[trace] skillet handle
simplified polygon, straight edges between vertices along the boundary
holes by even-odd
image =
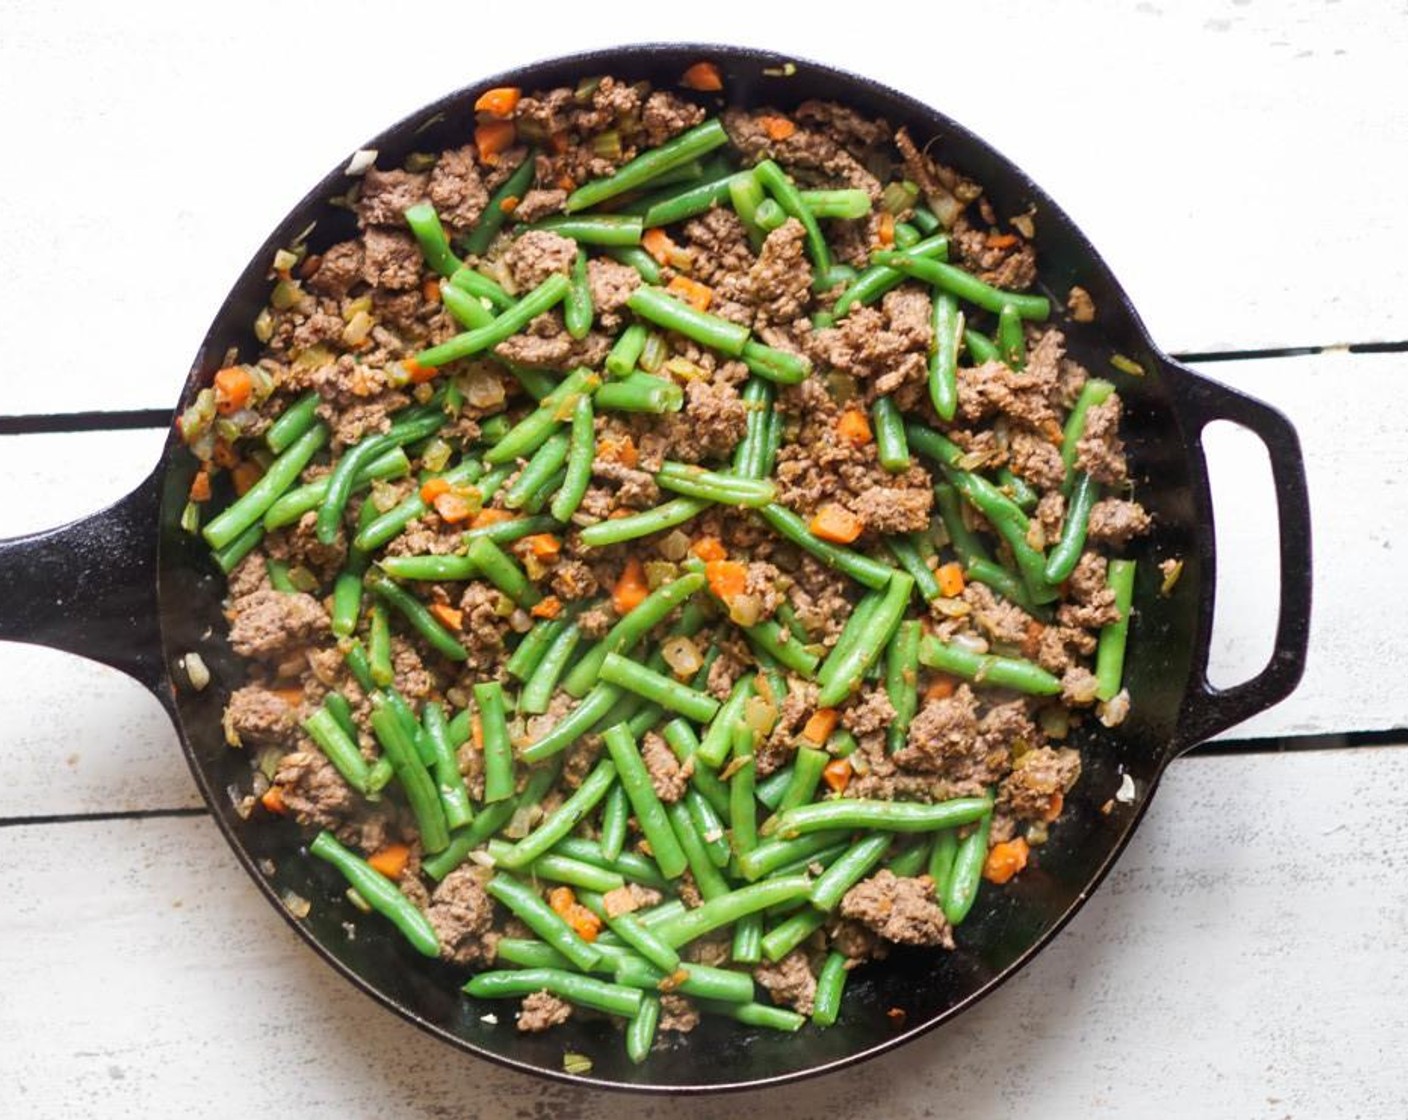
[[[1206,673],[1214,606],[1214,580],[1206,580],[1199,607],[1197,653],[1172,746],[1179,753],[1274,705],[1294,691],[1304,671],[1308,643],[1312,593],[1310,509],[1303,457],[1296,431],[1284,415],[1272,407],[1166,360],[1162,371],[1181,422],[1202,467],[1199,500],[1208,530],[1204,537],[1202,561],[1209,570],[1215,570],[1211,507],[1202,443],[1202,429],[1213,420],[1230,420],[1259,435],[1268,451],[1276,493],[1279,541],[1280,603],[1272,656],[1264,669],[1253,678],[1226,690],[1212,687]]]
[[[157,597],[157,533],[162,472],[160,466],[126,497],[90,517],[51,530],[0,541],[0,638],[52,647],[107,664],[140,681],[170,711],[175,706],[162,654]]]

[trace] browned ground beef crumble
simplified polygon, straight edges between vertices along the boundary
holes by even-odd
[[[488,251],[467,261],[517,295],[572,269],[580,246],[555,232],[514,227],[561,213],[570,191],[704,120],[705,106],[683,95],[606,77],[594,85],[535,92],[517,102],[515,143],[488,160],[472,142],[409,168],[371,167],[352,193],[359,235],[302,258],[261,320],[256,400],[236,420],[254,437],[303,392],[316,391],[332,455],[390,426],[393,415],[435,387],[407,383],[404,360],[459,333],[402,212],[428,199],[453,238],[474,230],[495,190],[525,158],[536,159],[533,182]],[[839,291],[813,292],[804,226],[793,217],[758,241],[726,205],[672,226],[661,284],[682,277],[709,286],[712,313],[749,327],[764,342],[810,358],[811,375],[776,392],[784,432],[773,475],[780,503],[809,519],[824,505],[842,506],[865,526],[856,549],[877,553],[886,534],[943,532],[933,504],[937,467],[918,456],[898,474],[881,467],[875,445],[837,438],[840,414],[887,396],[918,421],[946,433],[981,471],[1008,467],[1038,493],[1029,540],[1045,548],[1061,535],[1066,507],[1059,429],[1086,378],[1058,325],[1028,324],[1026,368],[1016,372],[997,360],[959,367],[955,420],[939,421],[926,390],[933,333],[930,289],[908,281],[835,322],[812,323]],[[990,844],[1024,836],[1034,855],[1082,770],[1079,752],[1057,739],[1068,720],[1043,718],[1062,703],[1078,715],[1093,704],[1090,662],[1100,628],[1119,617],[1106,582],[1106,553],[1149,531],[1150,516],[1129,498],[1119,395],[1090,410],[1074,463],[1108,488],[1090,516],[1088,546],[1055,609],[1036,615],[976,582],[930,605],[923,625],[941,639],[1030,659],[1063,680],[1060,703],[966,683],[935,689],[938,675],[921,669],[919,707],[898,750],[885,745],[895,710],[881,682],[869,681],[840,706],[839,723],[856,741],[846,796],[924,801],[995,792]],[[270,534],[229,574],[229,644],[247,663],[249,681],[230,695],[224,724],[229,742],[267,759],[277,808],[370,854],[395,843],[411,850],[402,889],[426,913],[447,961],[474,969],[493,965],[500,937],[525,934],[483,890],[491,870],[471,859],[436,883],[422,874],[415,819],[394,794],[372,804],[353,790],[300,727],[331,690],[350,700],[367,760],[380,752],[365,723],[371,701],[349,671],[329,624],[331,584],[343,567],[366,501],[384,512],[414,490],[398,480],[353,495],[334,544],[317,542],[314,513]],[[535,557],[522,542],[506,546],[544,593],[581,609],[575,620],[589,642],[618,620],[609,593],[633,558],[668,578],[684,555],[678,532],[591,550],[576,529],[666,500],[653,475],[665,458],[725,469],[748,424],[746,365],[665,332],[662,375],[681,382],[683,409],[662,415],[599,412],[591,486],[555,556]],[[952,261],[998,287],[1030,289],[1038,273],[1031,239],[997,221],[979,186],[935,160],[905,132],[841,106],[812,100],[791,111],[727,109],[722,114],[737,165],[773,158],[804,188],[860,188],[875,204],[868,218],[821,222],[837,259],[862,268],[884,233],[879,209],[885,184],[907,179],[949,231]],[[484,421],[504,411],[515,420],[534,407],[511,368],[600,370],[617,332],[635,319],[625,303],[642,281],[637,270],[588,246],[594,326],[582,339],[568,334],[560,309],[540,316],[492,352],[442,369],[464,400],[440,434],[456,454],[474,445]],[[795,950],[752,971],[771,1001],[808,1015],[828,948],[856,963],[885,956],[893,945],[952,948],[955,936],[927,876],[901,877],[882,867],[849,889],[826,925]],[[862,589],[739,510],[712,506],[686,527],[686,543],[711,536],[746,567],[746,598],[755,618],[793,617],[822,655],[837,641]],[[398,619],[393,649],[394,685],[414,705],[429,698],[463,710],[475,681],[507,679],[503,661],[535,620],[486,580],[410,585],[424,601],[449,607],[468,660],[448,662]],[[817,703],[817,684],[788,671],[755,754],[759,779],[789,764]],[[716,608],[696,647],[718,651],[700,689],[722,700],[756,661],[740,634]],[[462,552],[462,529],[431,507],[384,548],[385,556]],[[640,744],[655,792],[667,804],[684,797],[691,771],[654,730]],[[543,990],[524,998],[516,1029],[543,1031],[573,1015],[573,1006]],[[576,703],[559,691],[545,714],[513,725],[520,744],[537,740]],[[590,735],[564,755],[564,785],[580,783],[603,750]],[[658,905],[660,893],[632,885],[605,896],[611,917]],[[691,1031],[699,1013],[686,997],[663,995],[661,1029]],[[483,797],[483,759],[471,740],[458,753],[471,796]],[[687,947],[685,959],[728,964],[728,939],[712,936]],[[269,560],[298,575],[303,591],[276,591],[269,580]],[[229,446],[187,434],[200,455],[229,466]],[[1096,315],[1088,294],[1070,291],[1070,317],[1085,323]],[[673,892],[690,907],[702,901],[689,874]],[[325,454],[303,473],[306,482],[328,472]],[[967,510],[970,529],[988,532],[981,514]],[[487,505],[502,510],[506,486]],[[595,815],[578,832],[594,836]]]

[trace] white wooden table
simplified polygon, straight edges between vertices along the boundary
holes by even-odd
[[[861,8],[849,19],[718,0],[707,23],[675,6],[619,2],[582,17],[518,19],[510,30],[484,5],[388,8],[351,0],[321,8],[261,1],[217,8],[0,2],[0,6],[0,416],[169,408],[225,287],[292,200],[375,130],[452,87],[514,63],[625,39],[734,40],[866,71],[940,107],[994,142],[1054,195],[1100,247],[1162,345],[1290,414],[1304,440],[1316,527],[1316,611],[1306,680],[1295,697],[1231,733],[1241,746],[1176,762],[1133,844],[1093,901],[1025,973],[950,1027],[865,1067],[778,1091],[670,1104],[674,1115],[999,1116],[1408,1116],[1402,1052],[1408,1041],[1408,844],[1403,827],[1408,708],[1401,670],[1408,471],[1408,232],[1401,175],[1408,163],[1408,14],[1399,3],[1092,3]],[[303,1116],[653,1116],[666,1106],[650,1099],[577,1093],[500,1070],[439,1046],[349,988],[297,941],[249,883],[202,808],[164,713],[133,681],[47,649],[0,644],[0,838],[8,895],[0,916],[0,1116],[239,1116],[286,1107]],[[97,509],[130,489],[154,462],[163,434],[113,417],[97,431],[0,436],[0,536],[41,529]],[[1256,441],[1234,430],[1212,438],[1222,555],[1215,679],[1226,684],[1254,673],[1268,652],[1276,586],[1259,553],[1272,531]]]

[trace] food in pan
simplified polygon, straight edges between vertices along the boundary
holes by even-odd
[[[718,70],[701,62],[671,91],[605,76],[550,91],[486,90],[459,147],[382,166],[370,152],[350,168],[357,235],[312,252],[304,242],[279,251],[249,352],[232,353],[179,425],[199,463],[184,524],[204,536],[229,579],[229,642],[249,671],[225,709],[227,739],[252,756],[252,788],[235,792],[243,813],[294,817],[358,906],[383,915],[417,951],[463,966],[470,996],[522,998],[516,1028],[543,1030],[577,1013],[620,1017],[631,1058],[643,1061],[659,1032],[690,1030],[703,1012],[786,1031],[835,1021],[849,970],[900,945],[948,949],[975,900],[1035,863],[1080,773],[1077,724],[1122,721],[1131,701],[1121,682],[1135,566],[1121,553],[1150,523],[1131,495],[1116,388],[1070,359],[1048,295],[1039,291],[1032,214],[996,215],[978,185],[942,164],[942,148],[838,105],[810,100],[788,110],[732,106]],[[1078,322],[1095,310],[1078,290],[1058,294]]]

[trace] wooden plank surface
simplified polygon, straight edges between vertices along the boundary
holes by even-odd
[[[5,829],[11,884],[0,973],[0,1078],[17,1117],[243,1115],[285,1102],[305,1118],[354,1116],[609,1117],[880,1116],[905,1120],[960,1111],[966,1116],[1388,1117],[1405,1115],[1408,1097],[1395,1054],[1408,1033],[1408,959],[1401,950],[1408,840],[1395,824],[1407,747],[1197,758],[1175,763],[1129,851],[1073,924],[1022,974],[952,1026],[853,1071],[779,1090],[715,1099],[664,1102],[566,1090],[497,1069],[438,1045],[345,985],[294,938],[239,871],[212,823],[204,818],[110,821]]]
[[[437,12],[431,39],[454,46],[452,62],[428,63],[426,26],[359,0],[335,8],[251,0],[230,20],[175,19],[167,6],[42,5],[0,0],[0,147],[25,170],[0,178],[0,306],[5,309],[8,375],[0,383],[0,413],[169,406],[230,281],[295,199],[377,130],[461,84],[515,64],[621,41],[736,39],[869,74],[931,103],[989,139],[1035,178],[1075,217],[1121,277],[1161,345],[1195,351],[1408,339],[1408,312],[1397,295],[1408,283],[1408,223],[1402,222],[1398,174],[1408,122],[1408,84],[1390,80],[1408,46],[1408,13],[1391,0],[1254,5],[1238,0],[1167,4],[1079,0],[1055,10],[1035,0],[988,6],[965,27],[959,14],[914,16],[933,33],[842,35],[830,20],[797,20],[787,7],[720,2],[704,22],[689,8],[625,0],[609,20],[536,20],[532,35],[486,35],[482,8],[450,5]],[[54,355],[52,341],[69,336],[76,314],[101,361]],[[64,389],[49,384],[59,360]]]

